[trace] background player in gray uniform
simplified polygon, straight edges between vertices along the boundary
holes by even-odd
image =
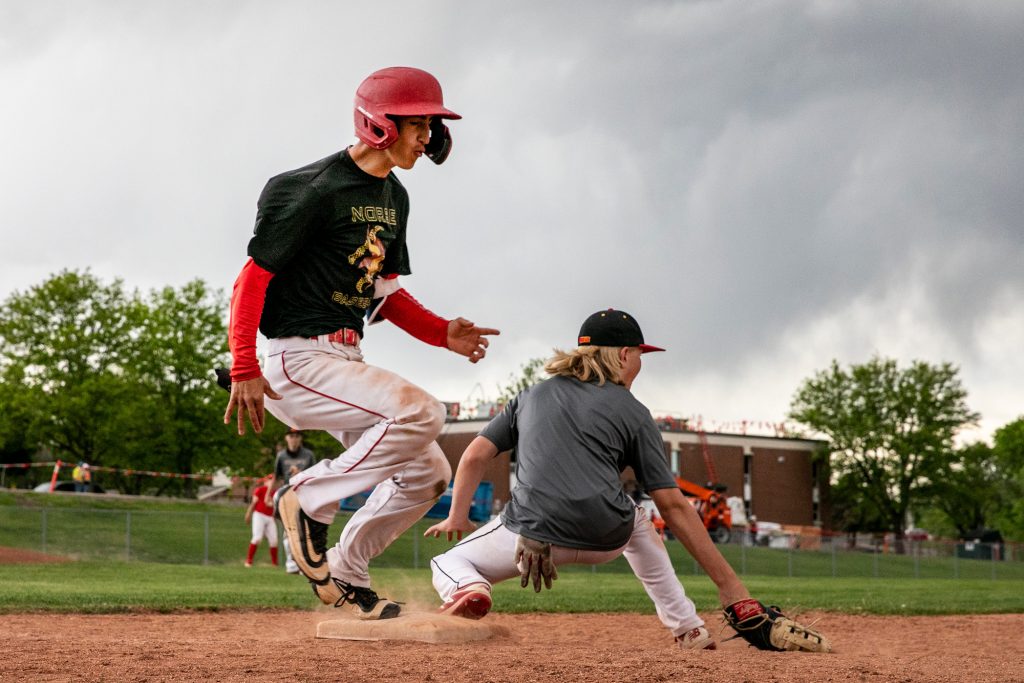
[[[461,117],[444,106],[440,83],[426,71],[407,67],[391,67],[372,73],[357,89],[353,111],[357,141],[353,146],[308,165],[270,178],[259,198],[256,225],[248,247],[249,258],[238,277],[232,293],[229,339],[232,354],[231,395],[223,420],[228,423],[236,409],[238,432],[244,433],[246,415],[256,432],[263,429],[264,407],[283,422],[297,428],[326,430],[346,447],[345,452],[297,474],[278,492],[276,507],[297,564],[323,603],[350,607],[359,617],[372,619],[398,616],[400,604],[379,597],[370,587],[369,563],[427,511],[446,489],[452,470],[435,440],[445,421],[445,407],[427,392],[391,372],[363,362],[364,321],[390,321],[419,340],[461,354],[474,363],[486,356],[487,335],[499,333],[461,318],[445,319],[424,308],[398,281],[412,272],[406,235],[410,197],[392,169],[411,170],[423,155],[439,164],[447,158],[452,139],[444,120]],[[328,549],[328,528],[337,513],[339,500],[372,488],[374,492],[346,524],[336,545]],[[266,366],[261,368],[256,356],[256,328],[269,339]]]
[[[272,506],[272,499],[275,492],[289,481],[292,476],[313,466],[315,459],[314,453],[303,445],[303,435],[301,430],[293,428],[285,435],[286,448],[279,451],[276,455],[273,480],[267,488],[266,503]],[[287,573],[295,574],[299,573],[299,569],[293,558],[287,536],[284,537],[283,542],[286,557],[285,568]]]
[[[749,598],[748,591],[712,543],[697,514],[681,494],[667,466],[661,436],[648,410],[629,391],[641,367],[641,353],[664,350],[645,344],[640,328],[630,314],[609,309],[590,316],[581,327],[576,351],[556,353],[544,368],[554,376],[519,393],[467,448],[458,466],[449,518],[425,531],[425,535],[453,537],[476,529],[468,517],[470,502],[488,461],[500,452],[517,448],[517,484],[502,514],[432,561],[433,583],[443,601],[442,613],[480,619],[491,607],[490,587],[495,583],[520,575],[524,586],[531,577],[538,591],[543,580],[550,589],[558,564],[600,564],[624,555],[656,607],[658,615],[683,649],[713,649],[717,646],[675,574],[666,548],[644,511],[624,492],[619,473],[627,466],[632,467],[640,484],[651,496],[668,525],[716,584],[723,606]]]

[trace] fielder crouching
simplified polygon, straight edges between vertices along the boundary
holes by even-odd
[[[468,537],[431,561],[434,585],[443,602],[440,612],[478,620],[491,610],[491,585],[518,576],[524,588],[532,581],[536,592],[556,579],[558,564],[603,564],[623,554],[657,608],[659,618],[683,649],[714,649],[718,646],[679,582],[664,544],[647,515],[624,491],[618,475],[630,465],[669,527],[717,586],[722,606],[751,617],[761,603],[751,599],[747,590],[714,545],[692,506],[685,500],[666,464],[662,437],[649,412],[629,391],[641,368],[641,354],[664,349],[645,344],[638,322],[626,312],[609,309],[589,316],[580,329],[577,348],[569,352],[556,351],[544,368],[552,377],[519,393],[467,448],[457,468],[449,517],[425,531],[426,536]],[[468,518],[472,497],[490,458],[515,447],[517,456],[517,483],[501,515],[479,529]],[[787,643],[805,643],[805,647],[764,647],[770,649],[824,650],[803,639],[790,638]],[[740,635],[759,648],[764,638],[756,642],[737,629]]]

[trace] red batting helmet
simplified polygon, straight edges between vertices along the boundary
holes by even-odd
[[[400,116],[434,116],[435,120],[431,128],[431,139],[427,149],[427,156],[437,163],[442,163],[450,150],[451,142],[450,134],[442,119],[460,119],[461,116],[444,107],[441,87],[437,79],[426,71],[409,67],[389,67],[373,73],[364,80],[356,91],[354,115],[356,136],[373,149],[385,149],[396,141],[398,134],[397,124],[389,117]]]

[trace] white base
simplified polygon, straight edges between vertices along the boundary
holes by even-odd
[[[480,620],[470,620],[458,617],[428,613],[408,613],[392,619],[374,620],[360,620],[356,618],[335,619],[319,622],[317,629],[316,638],[372,641],[387,640],[414,641],[432,643],[460,643],[485,640],[497,636],[509,636],[508,628],[489,623],[486,619]]]

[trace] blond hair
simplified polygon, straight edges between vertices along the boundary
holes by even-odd
[[[593,346],[581,346],[569,352],[554,348],[554,356],[546,362],[544,368],[547,373],[558,376],[573,377],[584,382],[588,382],[596,378],[598,385],[603,385],[606,380],[616,384],[623,384],[621,377],[621,363],[619,359],[619,347]]]

